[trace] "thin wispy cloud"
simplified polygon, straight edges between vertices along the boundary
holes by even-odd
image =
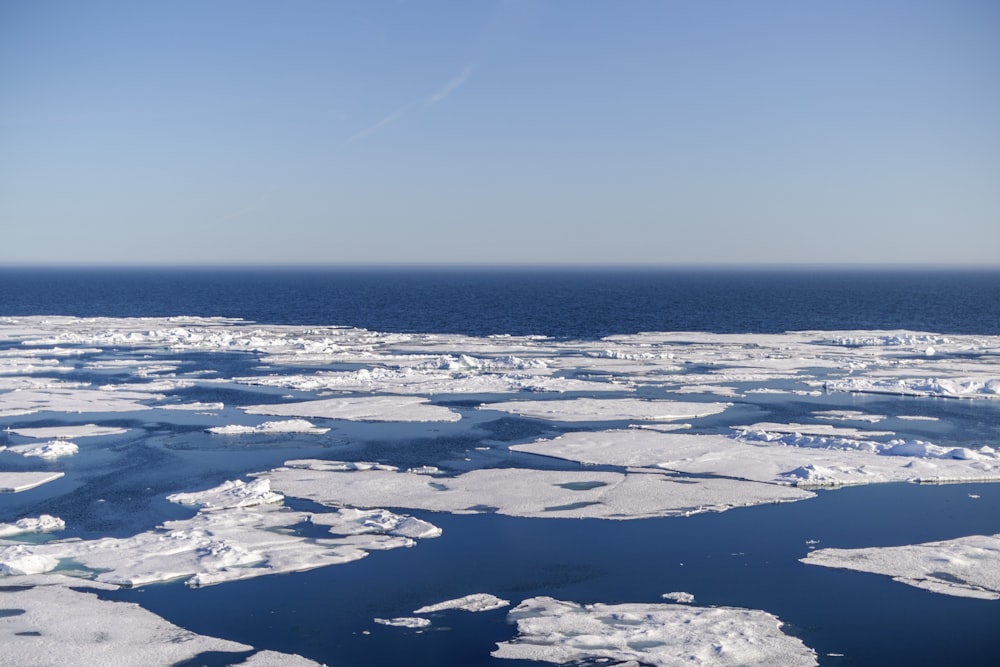
[[[374,124],[351,136],[346,143],[350,144],[365,138],[384,127],[407,115],[426,109],[445,100],[461,87],[472,75],[475,69],[474,63],[465,66],[461,72],[428,95],[418,100],[410,102],[398,108]]]

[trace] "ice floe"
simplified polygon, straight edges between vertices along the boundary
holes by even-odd
[[[65,529],[65,522],[60,518],[45,514],[34,518],[30,517],[23,518],[18,520],[12,524],[0,523],[0,538],[6,538],[24,534],[59,531]]]
[[[85,569],[73,573],[99,582],[123,586],[135,586],[183,578],[188,586],[201,586],[271,574],[300,571],[364,558],[370,551],[412,546],[415,538],[434,537],[441,533],[425,522],[407,523],[407,517],[386,518],[383,524],[370,522],[366,531],[357,530],[357,521],[335,519],[326,523],[332,535],[318,538],[301,536],[296,527],[312,523],[320,513],[297,512],[280,505],[281,496],[270,491],[266,478],[251,482],[231,481],[208,491],[170,496],[173,501],[202,506],[193,518],[166,522],[157,529],[126,538],[74,539],[0,547],[0,573],[11,575],[49,573],[63,563],[72,562]]]
[[[79,450],[79,446],[74,443],[64,440],[55,440],[42,444],[14,445],[5,447],[0,447],[0,451],[5,450],[27,457],[37,457],[48,460],[53,460],[60,457],[75,455]]]
[[[42,472],[12,472],[0,471],[0,493],[14,493],[26,491],[63,477],[65,473],[48,471]]]
[[[79,580],[50,574],[44,578],[30,577],[19,580],[18,586],[4,586],[0,592],[0,607],[11,612],[0,615],[0,642],[3,646],[2,664],[15,665],[152,665],[181,664],[210,652],[231,654],[227,664],[308,666],[318,664],[299,656],[269,651],[242,659],[254,648],[245,644],[197,634],[174,625],[133,603],[102,600],[93,592],[70,587],[80,584]]]
[[[328,506],[395,507],[467,514],[489,512],[522,517],[631,519],[658,516],[681,516],[759,504],[800,500],[812,496],[809,492],[782,486],[729,479],[689,480],[654,471],[609,472],[605,471],[562,471],[513,468],[479,469],[453,476],[436,476],[400,471],[388,466],[348,467],[329,461],[300,460],[287,462],[286,466],[262,474],[277,490],[290,496],[309,499]]]
[[[944,378],[897,378],[851,377],[828,381],[824,386],[829,391],[865,393],[878,393],[917,396],[936,396],[950,398],[1000,398],[1000,378],[996,374],[991,376]]]
[[[86,424],[82,425],[63,425],[51,427],[25,428],[10,429],[12,433],[26,437],[35,438],[47,438],[62,439],[116,435],[128,432],[126,428],[107,426],[101,426],[93,424]]]
[[[459,610],[471,612],[481,612],[494,610],[509,606],[509,601],[487,593],[478,593],[464,596],[460,598],[445,601],[435,604],[424,606],[414,610],[413,614],[426,614],[449,610]]]
[[[255,426],[239,425],[229,425],[218,427],[211,427],[205,430],[210,433],[226,435],[261,434],[323,434],[329,431],[329,428],[319,427],[304,419],[293,419],[278,421],[268,421]]]
[[[148,405],[138,402],[163,399],[164,395],[131,391],[103,391],[94,389],[61,387],[15,390],[0,394],[0,417],[24,415],[45,411],[69,413],[96,412],[128,412],[151,409]]]
[[[588,464],[659,468],[678,472],[801,486],[833,486],[889,482],[943,482],[1000,480],[1000,455],[991,449],[944,448],[918,441],[892,441],[885,443],[838,438],[748,431],[735,440],[726,436],[663,432],[647,429],[625,429],[595,432],[572,432],[553,439],[512,446],[511,450],[561,458]]]
[[[1000,598],[1000,534],[990,535],[978,535],[914,545],[852,549],[825,548],[812,551],[800,561],[807,564],[887,575],[897,581],[934,592],[957,596],[995,600]]]
[[[412,617],[381,618],[377,617],[372,620],[378,624],[393,627],[397,627],[415,629],[425,628],[431,626],[431,621],[424,618]]]
[[[731,405],[724,403],[698,403],[661,400],[576,398],[568,400],[541,400],[501,402],[484,404],[481,408],[514,413],[522,416],[566,422],[624,420],[647,421],[693,419],[722,412]]]
[[[351,396],[298,402],[249,406],[242,409],[249,414],[337,419],[363,421],[434,422],[446,422],[457,421],[461,418],[459,414],[445,407],[432,405],[426,398],[402,396]]]
[[[492,655],[499,658],[542,661],[561,664],[580,662],[612,661],[619,663],[665,666],[684,664],[719,665],[770,665],[781,667],[817,664],[816,653],[798,639],[781,632],[782,622],[776,617],[764,611],[724,607],[700,607],[671,604],[581,604],[544,597],[536,597],[524,601],[508,613],[509,620],[517,625],[518,635],[512,640],[500,643]]]
[[[672,592],[666,593],[661,596],[664,599],[671,600],[678,603],[690,604],[694,602],[695,596],[690,593],[677,591],[679,592]]]

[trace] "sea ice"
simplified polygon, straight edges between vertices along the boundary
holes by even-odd
[[[62,439],[116,435],[128,432],[126,428],[103,426],[92,424],[82,425],[63,425],[51,427],[25,428],[10,429],[14,433],[25,437],[36,438],[47,438]]]
[[[81,581],[57,575],[49,575],[43,578],[28,577],[18,581],[18,585],[0,588],[0,608],[16,612],[0,615],[0,643],[3,647],[0,664],[11,665],[115,665],[128,666],[182,664],[206,652],[233,654],[229,664],[306,666],[318,664],[298,656],[267,651],[263,662],[241,662],[243,654],[253,650],[253,646],[197,634],[174,625],[133,603],[102,600],[94,593],[69,587],[80,585]],[[92,588],[100,588],[99,584],[89,583]]]
[[[691,419],[721,413],[732,404],[724,403],[698,403],[674,401],[630,399],[605,399],[578,398],[567,400],[558,400],[516,401],[481,404],[480,409],[497,410],[534,418],[565,422],[623,420],[649,421]]]
[[[978,535],[914,545],[852,549],[827,548],[811,551],[801,562],[808,564],[887,575],[896,581],[935,592],[956,596],[1000,600],[1000,534],[990,535]]]
[[[6,472],[0,471],[0,493],[15,493],[25,491],[55,480],[64,476],[64,472]]]
[[[6,417],[30,414],[43,411],[71,413],[94,412],[129,412],[151,409],[146,405],[138,402],[163,399],[163,395],[132,391],[110,392],[84,388],[55,387],[48,389],[37,388],[0,393],[0,417]]]
[[[64,562],[73,562],[87,569],[78,573],[100,582],[122,586],[136,586],[182,578],[191,586],[201,586],[271,574],[306,570],[361,559],[371,551],[413,546],[414,540],[398,533],[414,533],[421,537],[436,537],[430,523],[408,524],[405,517],[397,519],[390,530],[361,533],[353,528],[320,539],[297,535],[296,527],[317,520],[318,513],[296,512],[277,504],[277,495],[270,491],[265,478],[249,483],[229,482],[204,492],[173,495],[171,500],[203,505],[193,518],[166,522],[157,529],[126,538],[74,539],[0,547],[0,573],[11,575],[50,572]]]
[[[479,593],[469,595],[435,604],[424,606],[414,610],[413,614],[425,614],[448,610],[459,610],[473,612],[480,612],[489,611],[509,606],[510,602],[493,595],[485,593]]]
[[[557,600],[549,597],[536,597],[524,601],[508,613],[509,620],[517,624],[518,634],[513,640],[500,643],[492,655],[499,658],[542,661],[557,663],[611,661],[664,667],[685,664],[714,665],[764,665],[783,667],[817,664],[816,654],[799,640],[781,632],[782,623],[778,618],[764,611],[723,607],[699,607],[671,604],[582,604]]]
[[[409,617],[397,617],[395,618],[374,618],[373,621],[379,624],[388,626],[415,629],[425,628],[431,626],[431,621],[425,618]]]
[[[50,532],[59,531],[65,529],[65,522],[61,519],[45,514],[35,518],[26,517],[18,520],[13,524],[0,523],[0,538],[6,538],[23,534],[31,533]]]
[[[64,440],[54,440],[43,444],[17,445],[9,446],[5,448],[8,451],[27,457],[37,457],[48,460],[53,460],[60,457],[75,455],[79,450],[78,446],[74,443]],[[5,449],[0,446],[0,450]]]
[[[265,479],[257,479],[248,483],[241,480],[231,480],[211,489],[199,492],[185,493],[178,493],[167,496],[167,500],[180,504],[199,506],[203,510],[210,510],[229,509],[243,507],[251,507],[263,504],[281,503],[285,499],[282,495],[271,491],[269,481]]]
[[[521,517],[630,519],[658,516],[686,516],[700,512],[723,511],[735,507],[799,500],[813,496],[810,492],[789,487],[730,479],[685,479],[654,471],[609,472],[605,471],[564,471],[508,468],[480,469],[449,477],[430,477],[425,474],[398,471],[386,466],[349,469],[334,462],[303,460],[286,462],[286,466],[262,474],[279,491],[293,497],[310,499],[328,506],[395,507],[462,513],[492,512]]]
[[[312,524],[330,527],[331,533],[345,535],[379,533],[417,539],[436,538],[442,534],[441,529],[428,522],[409,516],[396,514],[384,509],[365,510],[352,508],[343,508],[334,512],[313,514],[310,518]]]
[[[461,418],[459,414],[447,408],[430,404],[426,398],[403,396],[352,396],[278,404],[255,405],[243,408],[248,414],[255,414],[312,418],[322,418],[367,421],[428,422],[448,422],[457,421]]]
[[[206,429],[209,433],[225,435],[258,434],[323,434],[329,431],[329,428],[319,427],[304,419],[292,419],[279,421],[268,421],[256,426],[236,425],[230,425],[218,427],[213,427]]]
[[[943,482],[1000,480],[1000,457],[990,449],[941,448],[937,450],[928,443],[893,441],[888,443],[810,436],[753,434],[736,440],[725,436],[662,432],[646,429],[628,429],[596,432],[572,432],[553,439],[512,446],[511,450],[555,457],[587,464],[659,468],[689,474],[721,476],[725,478],[801,486],[834,486],[890,482]],[[880,445],[886,450],[875,453]]]
[[[664,599],[671,600],[675,602],[689,604],[694,602],[695,598],[693,594],[686,592],[669,592],[671,593],[666,593],[661,596]]]
[[[861,393],[878,393],[917,396],[937,396],[949,398],[1000,398],[1000,378],[995,375],[988,376],[943,378],[900,378],[850,377],[827,382],[824,387],[829,391],[835,391]]]

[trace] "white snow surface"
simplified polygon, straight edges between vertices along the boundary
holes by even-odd
[[[18,520],[12,524],[0,523],[0,538],[7,538],[23,534],[59,531],[65,529],[65,523],[62,519],[47,514],[43,514],[35,518],[29,517],[23,518]]]
[[[561,458],[586,464],[659,468],[689,474],[710,474],[732,479],[801,486],[835,486],[890,482],[943,482],[1000,480],[1000,457],[991,449],[939,448],[928,443],[896,441],[886,443],[782,434],[745,434],[736,439],[725,436],[656,431],[651,429],[629,429],[594,432],[571,432],[554,439],[512,446],[511,450]],[[698,480],[706,484],[716,480]]]
[[[210,433],[224,435],[263,434],[325,434],[331,429],[317,426],[304,419],[291,419],[278,421],[267,421],[255,426],[239,425],[229,425],[218,427],[211,427],[205,430]]]
[[[477,593],[468,595],[455,599],[445,601],[435,604],[424,606],[414,610],[413,614],[425,614],[448,610],[459,610],[471,612],[480,612],[489,611],[509,606],[510,602],[488,593]]]
[[[65,473],[48,471],[40,472],[8,472],[0,471],[0,493],[14,493],[26,491],[63,477]]]
[[[23,428],[11,429],[11,432],[21,436],[33,438],[44,438],[63,439],[89,437],[115,435],[127,433],[129,429],[119,427],[103,426],[92,424],[82,425],[62,425],[53,427]]]
[[[434,422],[446,422],[457,421],[461,418],[459,414],[447,408],[430,404],[426,398],[403,396],[352,396],[286,403],[249,406],[242,409],[249,414],[338,419],[363,421]]]
[[[36,457],[48,460],[53,460],[60,457],[75,455],[79,450],[79,447],[74,443],[64,440],[55,440],[41,444],[12,445],[5,448],[0,447],[0,451],[4,450],[19,454],[25,457]]]
[[[125,538],[106,538],[91,540],[60,540],[39,544],[22,544],[0,548],[0,574],[23,575],[50,572],[62,562],[71,560],[90,570],[78,573],[103,583],[125,586],[136,586],[183,578],[188,586],[201,586],[277,573],[300,571],[361,559],[371,551],[413,546],[414,539],[401,533],[416,533],[418,537],[436,537],[429,523],[409,524],[399,518],[387,532],[372,523],[370,532],[361,532],[351,527],[341,533],[335,529],[346,522],[331,521],[331,537],[311,538],[296,535],[295,526],[315,521],[318,514],[292,511],[276,503],[265,478],[246,484],[236,480],[199,494],[176,494],[186,501],[206,505],[191,519],[166,522],[157,529]]]
[[[692,419],[722,412],[731,405],[724,403],[699,403],[661,400],[576,398],[567,400],[538,400],[502,402],[483,404],[480,408],[508,412],[527,417],[565,422],[623,420],[650,421]]]
[[[815,652],[799,640],[781,632],[781,620],[767,612],[727,607],[700,607],[671,604],[581,604],[544,597],[536,597],[524,601],[509,612],[509,619],[517,624],[518,634],[513,640],[500,643],[492,655],[499,658],[542,661],[561,664],[577,661],[603,661],[669,667],[683,664],[787,667],[817,664]]]
[[[350,467],[330,461],[298,460],[286,462],[284,467],[261,474],[280,492],[293,497],[310,499],[328,506],[381,507],[398,507],[465,514],[489,512],[522,517],[632,519],[659,516],[685,516],[708,511],[723,511],[735,507],[799,500],[813,496],[810,492],[778,485],[731,479],[705,479],[694,481],[652,470],[624,472],[543,470],[514,468],[479,469],[448,477],[435,477],[415,472],[396,470],[389,466]]]
[[[129,412],[151,409],[148,405],[138,402],[163,399],[163,394],[148,393],[133,391],[104,391],[84,388],[65,387],[44,388],[17,390],[0,394],[0,417],[24,415],[45,411],[69,413],[98,412]]]
[[[1000,534],[990,535],[978,535],[914,545],[852,549],[825,548],[812,551],[800,562],[814,565],[887,575],[899,582],[934,592],[956,596],[995,600],[1000,599]]]
[[[685,604],[694,603],[695,597],[692,593],[677,591],[679,592],[672,592],[666,593],[661,596],[664,599],[671,600],[678,603],[683,603]]]
[[[95,593],[69,588],[80,584],[79,580],[50,574],[44,578],[30,577],[18,582],[19,586],[3,588],[0,592],[0,608],[16,610],[23,613],[0,616],[0,643],[3,647],[0,664],[9,665],[113,665],[122,667],[175,664],[188,661],[205,652],[233,653],[231,664],[262,665],[283,665],[289,667],[305,667],[318,664],[299,656],[271,651],[259,653],[244,662],[238,662],[242,654],[254,648],[249,645],[197,634],[174,625],[133,603],[100,600]]]
[[[265,479],[257,479],[248,483],[241,480],[230,480],[216,487],[204,491],[187,493],[178,493],[167,496],[167,500],[180,504],[200,506],[202,510],[213,510],[249,507],[265,504],[281,503],[285,499],[282,495],[271,491],[269,481]]]
[[[425,628],[431,626],[431,621],[425,618],[413,617],[378,618],[377,617],[372,620],[378,624],[393,627],[397,627],[415,629]]]

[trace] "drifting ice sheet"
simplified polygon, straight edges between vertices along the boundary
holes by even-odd
[[[460,415],[444,407],[431,405],[427,399],[407,396],[364,396],[362,397],[345,397],[281,404],[274,404],[251,406],[243,408],[248,414],[255,414],[315,418],[323,418],[365,421],[406,422],[450,422],[460,420]]]
[[[461,513],[493,512],[520,517],[629,519],[659,516],[683,516],[710,511],[723,511],[735,507],[799,500],[812,497],[813,493],[783,486],[729,479],[689,479],[676,477],[656,471],[634,471],[630,473],[595,471],[564,471],[525,469],[481,469],[450,477],[434,477],[414,472],[401,472],[389,466],[342,466],[329,461],[302,460],[287,462],[285,467],[262,474],[281,492],[293,497],[310,499],[328,506],[397,507]]]
[[[160,665],[184,663],[207,651],[233,654],[229,664],[242,664],[242,655],[254,649],[247,645],[197,634],[174,625],[133,603],[100,600],[94,593],[75,590],[68,586],[80,584],[79,580],[53,575],[42,578],[33,577],[18,581],[18,586],[0,589],[0,608],[21,613],[0,616],[0,645],[4,646],[0,663],[12,665]],[[269,652],[265,664],[303,667],[319,664],[294,655]]]
[[[514,401],[483,404],[480,408],[508,412],[527,417],[564,422],[625,420],[650,421],[692,419],[719,413],[731,406],[726,403],[702,403],[632,399],[604,399],[578,398],[569,400],[548,400]]]
[[[988,447],[979,452],[962,448],[937,448],[927,443],[886,443],[884,451],[876,453],[877,443],[806,436],[745,441],[724,436],[658,432],[649,428],[595,432],[573,432],[554,439],[513,446],[511,450],[561,458],[588,464],[660,468],[690,474],[704,474],[776,484],[803,486],[834,486],[891,482],[941,482],[1000,480],[1000,458]]]
[[[363,534],[353,529],[329,537],[314,539],[297,535],[294,527],[309,523],[316,514],[292,511],[277,504],[265,478],[250,483],[230,482],[204,492],[174,495],[173,500],[204,505],[203,509],[191,519],[166,522],[158,529],[126,538],[56,541],[40,544],[0,547],[0,572],[11,575],[49,572],[68,559],[93,571],[80,576],[93,576],[100,582],[124,586],[136,586],[182,578],[191,586],[201,586],[271,574],[306,570],[361,559],[371,551],[413,546],[413,538],[376,529]],[[395,526],[421,529],[419,537],[435,537],[433,526],[422,521],[420,526],[407,525],[404,517],[396,517]]]
[[[64,472],[0,472],[0,493],[15,493],[25,491],[55,480],[64,476]]]
[[[61,439],[116,435],[126,433],[129,429],[117,427],[101,426],[93,424],[83,425],[66,425],[50,427],[10,429],[14,433],[25,437],[38,438],[50,438]]]
[[[37,457],[48,460],[53,460],[60,457],[75,455],[79,450],[78,446],[74,443],[63,440],[54,440],[43,444],[21,445],[15,445],[4,448],[0,447],[0,451],[5,450],[27,457]]]
[[[956,596],[1000,600],[1000,534],[971,536],[945,541],[894,547],[854,549],[821,549],[810,552],[801,562],[814,565],[887,575],[900,582],[935,592]]]
[[[817,664],[816,654],[799,640],[781,632],[781,620],[763,611],[721,607],[707,608],[669,604],[601,604],[583,605],[542,596],[526,600],[509,612],[509,620],[517,624],[518,634],[514,640],[500,643],[492,655],[499,658],[543,661],[562,664],[578,661],[633,661],[638,664],[671,667],[682,664],[787,667]]]
[[[268,421],[256,426],[230,425],[205,429],[210,433],[224,435],[259,434],[323,434],[329,431],[329,428],[318,427],[303,418],[279,421]]]

